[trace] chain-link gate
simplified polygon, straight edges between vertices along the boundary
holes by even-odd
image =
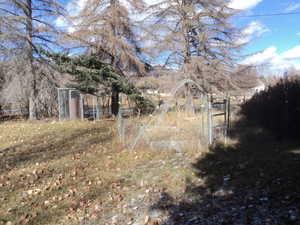
[[[230,128],[230,98],[219,100],[221,99],[208,98],[208,105],[207,110],[208,114],[207,119],[208,117],[208,140],[209,146],[218,140],[223,139],[226,141],[227,137],[229,128]]]
[[[59,88],[57,89],[58,93],[58,101],[59,115],[59,119],[60,121],[69,120],[82,120],[83,118],[83,100],[80,91],[76,90],[77,89],[63,88]]]

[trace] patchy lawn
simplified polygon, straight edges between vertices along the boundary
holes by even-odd
[[[116,121],[84,122],[39,122],[8,122],[0,124],[0,224],[10,225],[29,224],[34,225],[49,224],[82,224],[121,225],[125,224],[144,225],[160,225],[171,224],[180,225],[227,224],[260,225],[264,224],[275,225],[299,225],[300,194],[299,189],[300,144],[292,142],[279,142],[271,136],[260,129],[243,128],[237,132],[235,137],[225,145],[219,143],[209,152],[204,148],[171,149],[161,150],[150,148],[143,144],[139,145],[133,150],[124,149],[118,140]],[[156,130],[154,134],[160,136],[160,131]]]
[[[188,165],[188,158],[195,158],[199,153],[191,152],[153,151],[145,149],[131,151],[123,149],[118,140],[114,121],[102,121],[97,123],[87,122],[8,122],[0,124],[0,224],[83,224],[87,221],[96,224],[125,224],[136,221],[145,221],[151,222],[147,215],[150,205],[157,201],[152,197],[166,190],[174,195],[185,192],[185,179],[193,176]]]

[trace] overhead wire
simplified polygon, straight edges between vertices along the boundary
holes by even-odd
[[[300,12],[288,12],[284,13],[278,13],[262,14],[246,15],[241,15],[235,17],[265,17],[280,16],[296,15],[300,15]]]
[[[270,17],[283,16],[296,15],[300,15],[300,12],[288,12],[284,13],[277,13],[261,14],[245,15],[238,15],[234,17],[241,18],[247,18],[264,17]],[[56,26],[57,28],[61,28],[78,27],[90,27],[90,25],[63,25],[61,26]]]

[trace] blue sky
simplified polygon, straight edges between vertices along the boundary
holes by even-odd
[[[231,6],[235,8],[245,10],[241,15],[250,16],[254,17],[239,17],[234,20],[236,25],[242,27],[246,27],[244,31],[248,30],[247,35],[247,39],[252,41],[244,48],[243,53],[248,54],[254,54],[243,61],[244,63],[265,64],[269,64],[273,70],[282,71],[290,67],[295,67],[296,69],[300,69],[300,14],[294,14],[278,16],[271,16],[259,17],[254,15],[285,13],[295,13],[300,12],[300,1],[292,0],[233,0]]]
[[[257,65],[268,64],[273,71],[284,71],[290,67],[295,67],[296,69],[300,69],[300,14],[294,14],[278,16],[254,16],[256,15],[286,13],[295,13],[300,12],[300,0],[232,0],[229,6],[243,11],[233,20],[236,26],[243,28],[243,35],[239,41],[242,42],[250,42],[242,49],[242,55],[252,54],[241,61],[246,64],[253,64]],[[76,6],[70,4],[71,0],[60,0],[67,5],[68,10],[75,12],[81,9],[86,1],[86,0],[76,0]],[[149,4],[157,3],[162,0],[144,0]],[[56,21],[57,25],[64,25],[64,21]]]

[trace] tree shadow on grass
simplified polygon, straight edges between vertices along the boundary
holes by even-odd
[[[2,155],[0,158],[0,174],[5,173],[10,170],[17,167],[27,164],[32,164],[39,163],[51,160],[55,160],[68,155],[82,152],[87,150],[93,145],[103,143],[108,141],[112,139],[112,137],[109,133],[109,128],[96,128],[89,129],[81,129],[73,132],[69,134],[62,134],[61,136],[57,134],[47,134],[38,137],[32,140],[1,150]]]
[[[196,172],[197,177],[202,180],[203,185],[197,185],[187,181],[186,191],[178,200],[174,200],[168,193],[163,193],[161,200],[151,208],[165,211],[169,215],[167,221],[161,224],[185,225],[210,224],[216,225],[220,224],[224,225],[230,224],[261,225],[265,224],[280,225],[300,225],[300,142],[286,141],[280,142],[261,129],[254,128],[248,129],[244,129],[237,129],[233,135],[237,140],[236,144],[230,145],[218,144],[213,148],[204,156],[196,160],[193,166]]]
[[[1,189],[0,198],[4,196],[2,204],[4,207],[0,207],[0,224],[5,224],[9,221],[16,221],[12,224],[56,224],[67,215],[73,213],[79,208],[82,210],[88,209],[88,203],[107,194],[107,190],[111,187],[111,183],[103,185],[95,184],[94,175],[88,173],[93,166],[88,164],[92,159],[82,158],[74,159],[74,164],[67,162],[62,165],[62,170],[58,171],[52,166],[47,170],[39,174],[40,178],[34,177],[23,180],[23,177],[16,176],[12,174],[10,180],[13,186],[5,186]],[[20,167],[28,167],[37,163],[48,162],[62,158],[66,156],[75,156],[79,153],[91,151],[94,152],[93,146],[111,141],[113,137],[110,127],[94,127],[90,128],[81,128],[70,131],[57,133],[51,132],[35,137],[21,144],[17,144],[7,149],[0,150],[2,158],[0,156],[0,175],[4,174],[4,179],[6,179],[5,175],[11,170]],[[27,190],[34,190],[38,187],[42,190],[40,194],[27,195]],[[71,194],[66,197],[70,190],[76,188],[76,194]],[[13,205],[11,212],[5,212],[9,204]],[[45,200],[52,203],[48,205],[44,204]],[[18,204],[20,201],[19,197],[21,194],[22,204]],[[111,182],[118,182],[117,178]],[[87,183],[93,181],[92,186]],[[59,180],[61,182],[58,186],[56,185]],[[64,178],[59,178],[61,173]],[[43,188],[51,184],[47,189]],[[63,200],[58,200],[59,196]],[[13,201],[17,201],[15,206]],[[73,174],[75,170],[77,175]],[[76,177],[76,180],[71,179]]]

